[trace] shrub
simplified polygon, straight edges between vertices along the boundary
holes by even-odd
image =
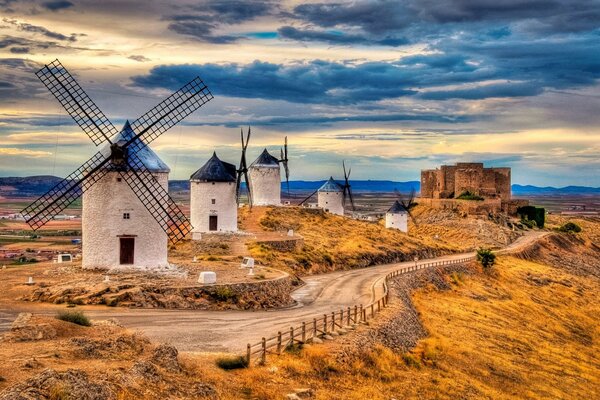
[[[91,326],[91,322],[88,317],[84,315],[83,311],[60,311],[56,317],[57,319],[72,323],[83,326]]]
[[[482,266],[486,269],[490,268],[495,264],[495,260],[496,256],[490,249],[480,248],[477,251],[477,261],[479,261]]]
[[[545,224],[545,208],[530,206],[525,206],[517,209],[517,213],[521,218],[523,220],[535,221],[538,228],[543,228]]]
[[[573,222],[567,222],[559,228],[559,231],[564,232],[573,232],[578,233],[582,231],[582,229],[580,226]]]
[[[225,301],[232,300],[235,302],[237,299],[237,293],[234,292],[230,287],[226,286],[219,286],[221,287],[217,287],[213,295],[213,297],[220,301]]]
[[[229,356],[225,357],[221,357],[216,360],[216,364],[220,369],[228,370],[239,369],[248,367],[247,359],[242,356]]]
[[[479,201],[484,200],[484,198],[469,191],[466,191],[461,194],[461,195],[457,197],[457,199],[464,200],[470,200]]]
[[[524,217],[521,221],[522,224],[531,229],[537,227],[537,224],[535,220],[530,220],[526,217]]]

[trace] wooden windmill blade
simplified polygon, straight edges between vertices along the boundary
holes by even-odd
[[[343,199],[345,203],[346,194],[350,200],[351,204],[352,210],[355,211],[355,207],[353,199],[352,191],[351,190],[351,186],[349,182],[349,178],[351,173],[351,168],[346,171],[345,163],[343,160],[343,167],[345,183],[344,184],[344,197]]]
[[[33,230],[37,230],[66,208],[81,196],[82,192],[89,188],[107,173],[109,169],[103,168],[110,160],[110,155],[100,151],[87,161],[80,167],[44,194],[21,211],[25,220]]]
[[[131,127],[136,134],[125,146],[127,146],[137,139],[139,139],[148,144],[212,99],[213,95],[208,88],[200,78],[196,77],[171,95],[131,124]]]
[[[311,198],[317,193],[319,189],[318,188],[307,197],[299,203],[299,206],[303,205],[303,204]]]
[[[96,146],[105,142],[109,142],[112,137],[119,132],[60,62],[57,58],[56,60],[37,71],[36,75],[61,104],[67,112],[81,128],[90,138]]]
[[[286,178],[287,191],[289,197],[290,196],[289,179],[289,175],[290,175],[289,171],[288,162],[288,140],[287,135],[284,140],[284,147],[282,150],[280,147],[280,157],[281,155],[280,162],[283,164]]]
[[[249,142],[251,135],[251,129],[252,128],[248,127],[248,131],[246,139],[244,141],[243,128],[240,133],[241,138],[242,150],[240,161],[240,164],[237,172],[236,187],[236,198],[238,205],[240,201],[241,187],[242,175],[244,178],[246,183],[246,187],[248,195],[248,201],[251,208],[252,204],[252,199],[249,182],[248,175],[248,170],[246,157],[246,153]]]
[[[193,230],[190,222],[165,189],[157,180],[136,153],[134,153],[128,157],[128,170],[119,172],[121,176],[136,195],[140,201],[167,234],[171,242],[175,243],[185,238],[187,234]],[[146,145],[138,141],[140,147]]]

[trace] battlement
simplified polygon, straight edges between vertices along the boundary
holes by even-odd
[[[439,168],[421,171],[421,198],[444,199],[451,199],[456,198],[466,192],[486,198],[498,198],[504,201],[511,201],[511,169],[506,167],[494,168],[485,168],[483,163],[458,163],[455,165],[443,165]]]

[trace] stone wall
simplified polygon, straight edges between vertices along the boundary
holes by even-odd
[[[254,166],[249,168],[249,183],[253,204],[259,206],[273,205],[277,206],[281,205],[281,187],[280,168],[278,164],[277,166]]]
[[[237,231],[237,215],[236,186],[235,182],[200,182],[192,181],[190,184],[190,217],[193,228],[193,233],[200,233],[209,232],[209,217],[213,215],[217,217],[217,232],[233,232]]]
[[[485,199],[480,201],[470,200],[446,199],[417,198],[416,202],[422,205],[437,209],[444,209],[458,211],[473,215],[486,215],[490,213],[498,213],[502,211],[502,200],[498,198]]]
[[[343,196],[343,192],[339,191],[329,192],[319,191],[317,197],[318,195],[318,206],[327,212],[337,215],[344,215]]]
[[[161,227],[118,172],[109,172],[94,185],[89,188],[83,193],[82,204],[82,268],[115,269],[120,267],[120,237],[134,237],[134,265],[126,265],[127,268],[153,269],[168,266],[167,255],[167,236]],[[167,190],[168,180],[168,173],[155,173],[155,177],[164,189]],[[128,214],[128,219],[124,218],[124,213]]]

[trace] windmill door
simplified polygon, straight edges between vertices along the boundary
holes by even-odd
[[[135,238],[120,238],[120,264],[134,264],[134,256]]]
[[[209,231],[217,231],[218,223],[218,218],[216,215],[212,215],[210,216],[209,217]]]

